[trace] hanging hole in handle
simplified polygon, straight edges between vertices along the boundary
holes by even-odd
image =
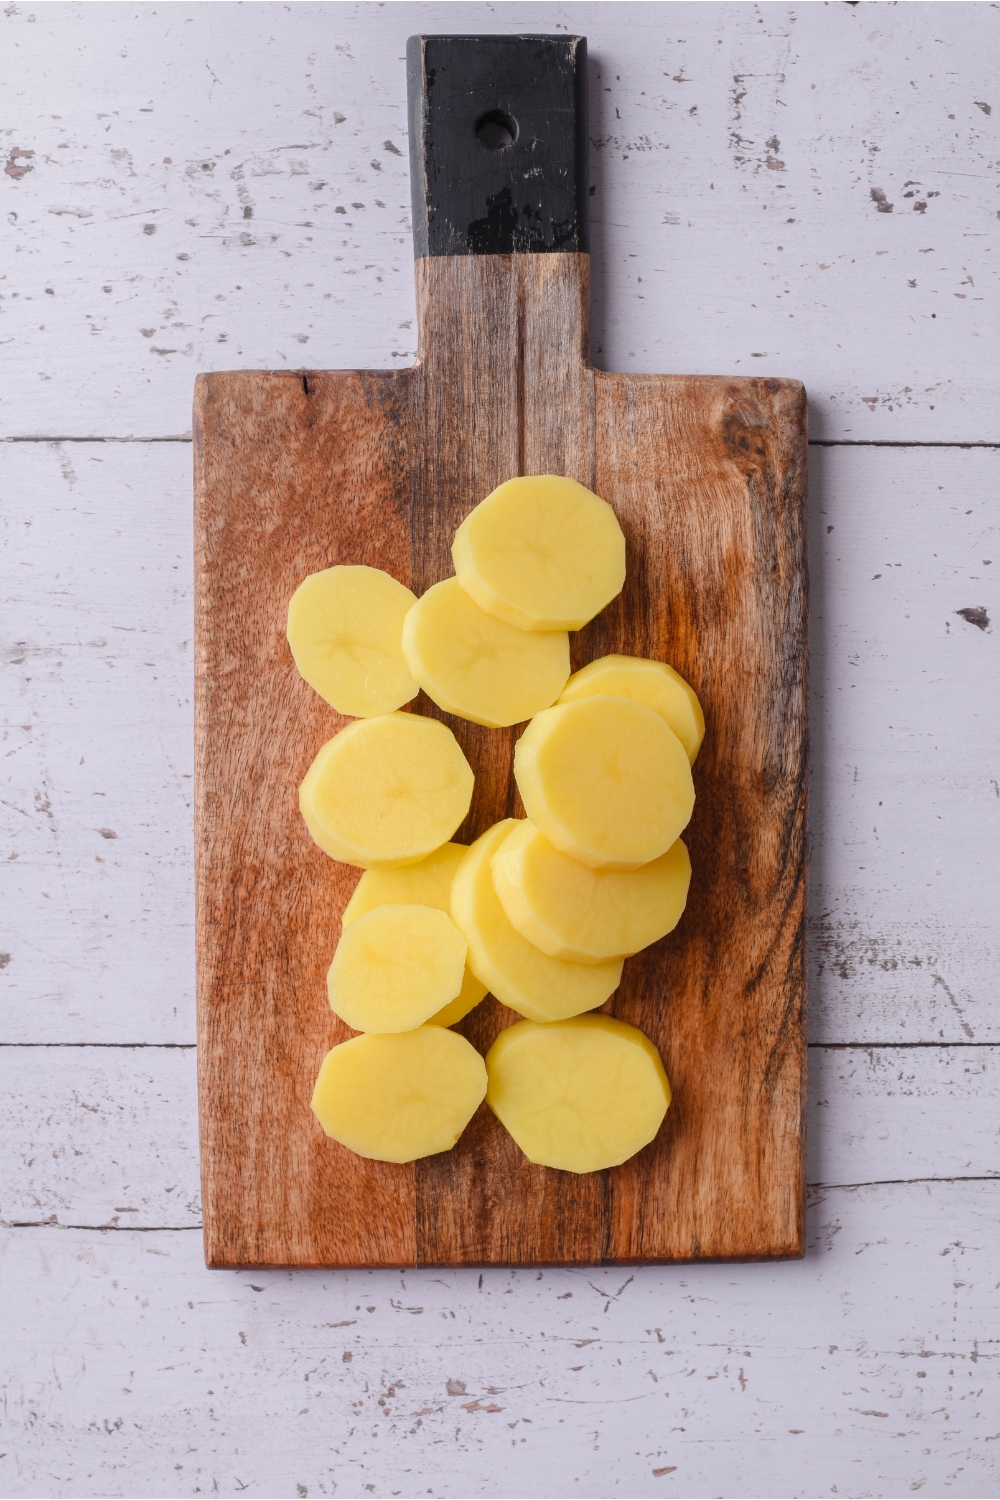
[[[515,118],[496,108],[485,113],[476,121],[475,130],[476,138],[482,146],[491,151],[503,151],[515,143],[518,133],[518,126]]]

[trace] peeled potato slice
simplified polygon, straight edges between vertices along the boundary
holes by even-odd
[[[401,1163],[452,1149],[485,1096],[487,1072],[482,1058],[462,1036],[437,1026],[425,1026],[402,1034],[363,1034],[333,1048],[323,1060],[312,1097],[312,1108],[327,1135],[364,1157]]]
[[[408,713],[394,713],[351,723],[320,749],[300,787],[300,809],[312,838],[330,856],[356,866],[389,869],[417,863],[449,839],[464,818],[471,802],[474,775],[451,731],[438,721]]]
[[[554,702],[569,676],[569,643],[565,631],[526,633],[481,610],[454,577],[432,586],[410,610],[403,625],[402,646],[410,673],[428,695],[443,710],[488,727],[502,727],[520,723]]]
[[[612,508],[578,482],[568,478],[546,475],[511,479],[498,487],[469,514],[456,533],[451,552],[460,584],[484,611],[524,631],[578,630],[622,590],[625,578],[625,540]]]
[[[526,1020],[502,1032],[485,1058],[488,1076],[487,1102],[529,1160],[536,1164],[578,1173],[602,1170],[624,1162],[655,1138],[671,1100],[670,1087],[657,1049],[640,1030],[605,1015],[593,1015],[542,1026]]]
[[[455,876],[452,888],[452,918],[468,941],[468,965],[501,1003],[539,1023],[559,1020],[600,1006],[620,984],[622,964],[620,960],[594,965],[567,963],[544,954],[513,929],[494,890],[490,861],[517,821],[510,818],[493,826],[472,845]]]
[[[692,764],[704,739],[705,723],[700,703],[693,689],[674,669],[665,663],[649,659],[609,654],[592,662],[570,677],[558,700],[560,704],[597,694],[631,698],[658,713],[682,743]]]
[[[654,711],[628,698],[594,695],[538,713],[517,743],[514,761],[515,778],[529,819],[559,851],[594,869],[633,870],[668,851],[690,819],[695,798],[690,766],[681,741]]]
[[[344,927],[378,907],[384,905],[412,904],[432,907],[450,913],[450,895],[452,882],[458,867],[468,850],[468,846],[448,842],[436,849],[419,863],[392,870],[369,870],[363,874],[342,916],[342,923]]]
[[[487,987],[478,980],[466,963],[463,978],[462,987],[457,997],[428,1018],[425,1024],[449,1027],[453,1026],[465,1018],[483,999],[487,993]]]
[[[415,698],[419,690],[408,669],[401,647],[402,622],[417,596],[384,571],[369,567],[339,565],[308,576],[293,594],[288,607],[287,636],[299,674],[332,706],[341,714],[362,717],[389,713]]]
[[[420,905],[381,905],[345,928],[327,976],[329,1003],[337,1015],[355,1030],[376,1033],[402,1032],[416,1028],[458,997],[464,978],[467,942],[446,912]]]
[[[369,870],[363,874],[342,917],[343,928],[381,905],[416,904],[450,912],[450,896],[453,877],[468,849],[463,845],[448,842],[419,863],[396,870]],[[462,1019],[484,998],[487,990],[466,965],[462,987],[457,997],[427,1019],[426,1024],[452,1026]]]
[[[585,964],[603,963],[615,957],[632,955],[672,931],[684,911],[692,870],[686,846],[679,839],[664,855],[634,871],[594,870],[558,852],[528,820],[517,823],[491,859],[493,885],[509,921],[524,938],[554,958]]]

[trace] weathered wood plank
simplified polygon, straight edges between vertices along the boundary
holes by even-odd
[[[3,647],[11,685],[0,816],[5,830],[5,895],[10,961],[0,972],[0,1041],[194,1041],[191,801],[190,453],[179,445],[0,445],[4,540],[9,579]],[[999,566],[997,455],[984,451],[829,450],[812,448],[813,721],[811,1035],[817,1041],[955,1041],[997,1041],[995,911],[1000,896],[1000,835],[985,837],[998,818],[1000,715],[993,684],[996,630],[981,631],[954,611],[984,604],[995,620],[992,574]]]
[[[3,653],[6,679],[2,781],[4,965],[0,970],[0,1041],[190,1042],[194,1040],[193,869],[192,839],[193,705],[191,457],[188,445],[0,445],[4,552]]]
[[[813,743],[811,915],[814,1035],[817,1040],[997,1040],[996,913],[1000,891],[1000,697],[997,693],[997,569],[1000,565],[1000,452],[951,454],[914,450],[883,454],[813,449]]]
[[[0,1359],[7,1401],[0,1488],[20,1496],[243,1494],[253,1496],[434,1492],[446,1496],[662,1496],[958,1493],[985,1499],[996,1494],[997,1313],[996,1182],[827,1192],[811,1209],[808,1258],[787,1264],[589,1270],[205,1274],[197,1235],[27,1230],[4,1234],[5,1330]]]
[[[814,402],[813,436],[996,441],[997,342],[985,336],[996,293],[995,210],[997,10],[987,5],[893,7],[773,4],[763,13],[735,5],[569,4],[558,24],[590,38],[596,363],[608,369],[793,376],[804,380]],[[4,289],[4,433],[160,435],[188,430],[191,379],[201,368],[404,367],[415,354],[403,52],[408,32],[478,32],[484,12],[475,4],[255,6],[256,25],[234,34],[215,7],[171,7],[21,6],[5,17],[1,63],[9,173],[2,180],[12,246]],[[551,6],[496,4],[489,25],[501,31],[552,31]]]
[[[0,1223],[35,1224],[49,1220],[64,1225],[183,1229],[200,1227],[202,1217],[198,1165],[196,1063],[194,1047],[122,1047],[0,1046],[0,1134],[7,1144],[0,1194]]]
[[[823,1184],[881,1183],[910,1179],[1000,1177],[1000,1046],[961,1045],[946,1047],[896,1045],[880,1048],[830,1048],[815,1046],[810,1049],[809,1148],[808,1179],[816,1191]]]
[[[183,1229],[201,1226],[194,1049],[150,1047],[7,1047],[0,1047],[0,1133],[9,1144],[0,1196],[0,1224],[36,1224],[50,1219],[61,1225]],[[808,1180],[814,1185],[1000,1176],[1000,1046],[894,1047],[865,1049],[813,1047],[810,1051]]]

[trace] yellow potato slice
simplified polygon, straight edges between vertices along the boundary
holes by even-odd
[[[569,675],[569,643],[565,631],[526,633],[481,610],[454,577],[431,587],[406,615],[401,642],[410,673],[433,701],[444,710],[487,727],[502,727],[522,722],[555,702]]]
[[[425,1024],[450,1027],[455,1025],[466,1017],[483,999],[487,993],[487,987],[478,980],[466,963],[461,990],[457,997],[428,1018]]]
[[[293,594],[288,607],[287,636],[300,675],[339,713],[359,717],[387,714],[415,698],[419,690],[407,667],[401,646],[402,622],[417,597],[386,572],[362,565],[337,566],[309,575]]]
[[[386,905],[411,904],[433,907],[450,913],[450,895],[452,882],[458,867],[468,850],[468,846],[449,842],[442,845],[417,864],[391,870],[370,870],[363,874],[342,916],[342,923],[344,927],[379,906]]]
[[[464,977],[468,943],[445,911],[421,905],[383,905],[357,919],[344,930],[326,979],[330,1006],[354,1030],[377,1033],[394,1033],[415,1029],[459,996]]]
[[[472,845],[459,868],[452,885],[452,918],[469,943],[468,963],[474,974],[503,1004],[534,1021],[552,1022],[599,1007],[616,989],[621,979],[621,959],[597,965],[570,964],[546,955],[523,938],[509,922],[493,886],[490,861],[510,831],[518,824],[509,818],[493,826]]]
[[[450,896],[453,877],[468,849],[463,845],[448,842],[419,863],[396,870],[369,870],[363,874],[342,916],[343,928],[381,905],[412,904],[433,907],[450,913]],[[462,1019],[484,998],[487,990],[466,965],[461,991],[457,997],[428,1018],[426,1024],[452,1026]]]
[[[682,742],[690,763],[694,762],[704,737],[705,723],[700,703],[692,687],[668,664],[651,659],[609,654],[594,661],[571,675],[558,700],[560,704],[599,694],[631,698],[658,713]]]
[[[516,745],[514,763],[515,778],[529,819],[560,852],[595,869],[633,870],[658,857],[670,848],[690,819],[695,799],[689,762],[681,742],[658,714],[629,698],[594,695],[538,713]]]
[[[299,807],[313,840],[332,857],[362,868],[392,869],[419,862],[448,840],[462,821],[470,806],[474,780],[472,771],[451,731],[438,721],[408,713],[394,713],[351,723],[320,749],[300,787]]]
[[[635,953],[674,930],[685,908],[692,869],[685,844],[679,839],[664,855],[634,871],[594,870],[558,852],[528,820],[517,823],[491,860],[494,887],[509,921],[523,937],[552,958],[591,965]]]
[[[451,549],[459,582],[483,610],[524,631],[576,630],[582,627],[622,590],[625,578],[625,539],[612,508],[580,483],[562,476],[518,477],[500,485],[473,510],[458,529]]]
[[[486,1070],[482,1057],[462,1036],[438,1026],[426,1026],[405,1033],[361,1035],[333,1048],[324,1058],[312,1097],[312,1108],[327,1135],[364,1157],[401,1163],[449,1150],[454,1146],[486,1094]]]
[[[525,1021],[501,1032],[486,1058],[488,1078],[487,1102],[530,1162],[580,1174],[620,1165],[655,1138],[671,1100],[670,1087],[657,1049],[640,1030],[605,1015],[592,1015],[544,1026]]]

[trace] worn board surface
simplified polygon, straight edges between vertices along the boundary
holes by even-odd
[[[563,254],[423,260],[417,266],[424,357],[410,373],[217,374],[200,380],[196,412],[199,1037],[207,1259],[214,1265],[516,1264],[799,1255],[804,1214],[804,834],[806,748],[805,393],[796,382],[595,374],[588,365],[588,257]],[[307,1104],[325,1050],[348,1034],[327,1008],[324,979],[357,871],[331,861],[311,843],[296,809],[296,788],[317,749],[343,722],[297,677],[283,635],[286,600],[305,574],[341,561],[384,567],[419,592],[451,573],[450,538],[473,504],[514,473],[563,472],[594,488],[614,506],[628,537],[626,591],[573,642],[575,666],[611,650],[670,660],[699,690],[710,729],[695,769],[698,802],[688,837],[694,868],[691,901],[676,933],[630,961],[610,1009],[655,1039],[676,1093],[659,1138],[624,1167],[579,1177],[530,1165],[484,1105],[454,1151],[407,1166],[370,1163],[325,1138]],[[517,730],[493,731],[442,715],[455,731],[478,777],[472,810],[457,837],[466,842],[518,807],[510,766]],[[489,999],[462,1027],[482,1051],[514,1017]]]

